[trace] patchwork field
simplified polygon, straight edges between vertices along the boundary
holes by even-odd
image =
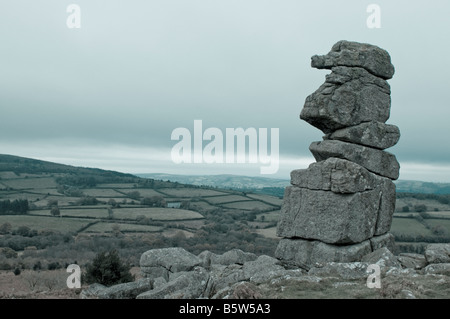
[[[154,180],[147,180],[115,172],[110,172],[40,163],[34,166],[38,171],[33,173],[28,163],[21,169],[0,171],[0,201],[28,200],[29,209],[26,215],[10,215],[4,212],[0,217],[0,226],[9,222],[13,231],[20,227],[27,227],[38,232],[47,230],[95,235],[110,235],[119,230],[123,233],[160,233],[164,236],[178,236],[180,232],[191,237],[195,235],[197,230],[218,232],[225,234],[232,229],[240,231],[244,225],[248,231],[270,238],[276,238],[276,228],[283,200],[279,197],[277,192],[266,194],[249,190],[243,191],[193,186]],[[400,196],[397,201],[391,232],[399,238],[417,241],[437,238],[448,238],[450,233],[450,202],[444,198],[416,196]],[[59,215],[52,217],[51,210],[56,205],[59,209]],[[220,240],[213,238],[215,245],[220,244]],[[168,203],[180,208],[168,208]],[[17,167],[18,160],[14,160],[13,167]],[[209,226],[202,230],[205,225]]]

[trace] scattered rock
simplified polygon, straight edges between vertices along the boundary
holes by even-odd
[[[367,268],[370,263],[358,262],[348,263],[344,263],[330,262],[321,267],[314,267],[309,270],[308,274],[323,277],[337,277],[349,280],[350,279],[359,279],[368,277]]]
[[[138,280],[134,282],[125,283],[116,285],[103,289],[98,292],[98,299],[134,299],[140,294],[146,291],[153,289],[153,281],[148,278],[144,278]]]
[[[209,273],[202,267],[197,267],[192,271],[188,272],[184,271],[177,273],[172,277],[170,281],[156,289],[150,290],[142,293],[137,296],[137,299],[195,299],[202,296],[206,288],[209,277]]]
[[[224,288],[216,293],[211,299],[261,299],[262,295],[259,288],[255,284],[248,282],[238,282],[230,286]]]
[[[248,277],[246,277],[242,269],[243,265],[232,264],[227,266],[221,265],[211,265],[210,275],[204,295],[205,297],[209,298],[216,294],[219,291],[237,282],[248,280]]]
[[[252,282],[257,283],[261,283],[267,281],[276,276],[281,276],[285,273],[286,269],[280,265],[280,261],[275,258],[264,255],[257,257],[257,260],[247,262],[244,264],[242,269],[245,277]]]
[[[448,243],[443,243],[441,244],[431,244],[426,247],[425,252],[425,257],[427,262],[431,264],[434,263],[450,263],[450,244]]]
[[[450,263],[440,263],[436,264],[430,264],[423,269],[425,274],[439,274],[443,275],[450,276]]]
[[[363,256],[371,252],[370,240],[367,240],[361,243],[350,245],[333,245],[324,243],[320,241],[311,241],[298,238],[296,239],[291,239],[283,238],[280,241],[275,252],[275,257],[279,258],[282,262],[288,266],[299,267],[308,270],[318,264],[330,262],[353,262],[360,261]]]
[[[389,232],[382,235],[375,236],[370,239],[370,242],[372,251],[374,251],[380,248],[384,247],[388,248],[391,252],[395,252],[395,241],[394,236],[390,233]]]
[[[416,269],[417,270],[424,268],[427,264],[427,262],[424,255],[412,253],[400,253],[398,257],[397,258],[403,267],[404,268]]]
[[[225,265],[238,264],[242,265],[246,262],[255,260],[257,257],[255,254],[243,251],[239,249],[233,249],[228,251],[221,255],[219,255],[209,252],[202,252],[198,257],[208,264],[214,264]]]
[[[416,298],[413,293],[409,290],[405,290],[405,289],[401,291],[401,294],[404,299],[416,299]]]
[[[191,253],[180,247],[173,247],[171,248],[153,249],[146,252],[141,255],[140,262],[141,271],[144,277],[153,278],[162,277],[168,280],[169,274],[171,273],[183,271],[189,271],[194,269],[194,267],[198,266],[202,263],[201,259]]]
[[[80,298],[83,299],[98,299],[98,295],[104,290],[108,288],[107,287],[103,285],[98,283],[96,283],[89,285],[87,288],[82,290],[80,294]]]
[[[401,268],[401,265],[396,256],[395,256],[390,252],[388,248],[384,247],[374,251],[371,253],[364,256],[361,261],[366,263],[379,265],[381,267],[394,267]]]

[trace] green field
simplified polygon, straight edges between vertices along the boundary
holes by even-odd
[[[109,233],[113,232],[114,227],[118,227],[121,232],[159,232],[162,228],[157,226],[145,225],[140,225],[124,223],[118,223],[100,222],[90,226],[81,233]]]
[[[280,210],[275,210],[277,211],[272,211],[267,213],[259,214],[258,217],[260,220],[263,215],[264,217],[264,221],[267,222],[278,222],[280,217]]]
[[[60,209],[60,216],[63,217],[78,217],[76,218],[84,217],[100,219],[98,218],[105,219],[108,217],[108,210],[105,208],[90,208],[74,209],[70,208],[72,209]],[[50,211],[50,209],[45,209],[41,210],[35,210],[29,213],[30,214],[42,216],[51,216]]]
[[[432,227],[441,226],[448,230],[449,235],[450,233],[450,219],[427,219],[427,224],[431,226]]]
[[[432,232],[414,218],[398,218],[394,217],[392,223],[391,232],[398,234],[403,234],[413,236],[432,236]]]
[[[207,202],[213,205],[241,201],[247,201],[252,200],[244,196],[234,195],[228,195],[226,196],[221,196],[207,197],[203,199],[207,201]]]
[[[99,197],[124,197],[124,195],[112,189],[101,189],[95,188],[93,189],[83,189],[82,191],[86,196]]]
[[[263,211],[275,209],[274,206],[266,204],[262,202],[258,201],[246,201],[242,202],[237,202],[225,204],[222,206],[230,209],[251,210],[261,210]]]
[[[118,191],[120,191],[125,194],[126,194],[132,191],[137,191],[139,192],[141,197],[143,198],[147,197],[160,196],[164,196],[163,194],[159,192],[152,189],[144,189],[139,188],[131,190],[123,189],[118,189]]]
[[[41,178],[26,178],[6,180],[2,180],[2,183],[12,188],[17,189],[28,189],[51,188],[56,188],[57,185],[54,179],[55,178],[48,177],[45,177]]]
[[[39,231],[46,230],[50,230],[63,233],[70,232],[76,232],[83,227],[87,225],[93,221],[92,219],[74,218],[66,218],[50,217],[40,216],[18,215],[0,215],[0,225],[7,222],[11,224],[12,228],[15,229],[21,226],[25,226],[31,229]]]
[[[160,188],[162,189],[158,189],[158,191],[166,195],[173,197],[187,198],[200,197],[217,196],[222,195],[226,195],[229,193],[225,192],[222,192],[208,189],[196,188]]]
[[[283,199],[278,198],[278,197],[266,195],[256,194],[248,194],[247,196],[254,199],[263,201],[274,205],[281,206],[283,201]]]
[[[153,220],[158,221],[188,220],[195,219],[203,219],[204,217],[200,214],[196,212],[189,210],[180,209],[172,208],[152,208],[129,208],[113,209],[113,213],[114,219],[127,219],[136,220],[137,217],[142,215]]]

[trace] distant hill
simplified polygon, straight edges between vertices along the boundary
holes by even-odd
[[[450,194],[450,183],[436,183],[419,181],[405,180],[400,180],[395,182],[397,192],[410,193],[438,194]]]
[[[199,186],[208,186],[222,188],[228,188],[238,190],[251,190],[274,189],[283,189],[290,184],[288,179],[278,179],[263,177],[257,177],[234,175],[181,175],[158,173],[153,173],[151,174],[138,174],[138,176],[142,177],[174,182]],[[450,183],[436,183],[419,181],[404,180],[395,181],[397,192],[406,193],[440,194],[450,194]]]
[[[289,185],[289,180],[269,178],[265,177],[256,177],[224,174],[222,175],[180,175],[157,173],[152,174],[136,174],[141,177],[176,182],[199,186],[207,186],[223,188],[228,188],[240,190],[251,189],[260,189],[268,187],[283,188]]]
[[[129,174],[95,168],[78,167],[34,159],[10,155],[0,154],[0,172],[12,172],[17,175],[24,174],[68,174],[80,176],[87,176],[101,178],[136,178],[136,176]]]

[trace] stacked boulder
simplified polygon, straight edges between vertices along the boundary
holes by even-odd
[[[325,56],[313,56],[311,66],[320,69],[331,69],[331,74],[327,75],[325,83],[315,92],[306,98],[300,117],[326,134],[321,142],[313,142],[309,148],[317,162],[310,165],[308,169],[295,170],[291,172],[291,186],[286,187],[277,234],[282,237],[275,253],[276,257],[286,263],[308,269],[317,264],[329,262],[349,262],[360,261],[363,256],[382,247],[393,249],[393,237],[389,232],[395,207],[395,185],[393,181],[399,177],[399,164],[394,155],[384,150],[395,145],[401,136],[397,126],[385,124],[390,115],[390,87],[387,80],[393,77],[394,69],[388,52],[374,45],[345,41],[340,41],[333,46],[331,51]]]

